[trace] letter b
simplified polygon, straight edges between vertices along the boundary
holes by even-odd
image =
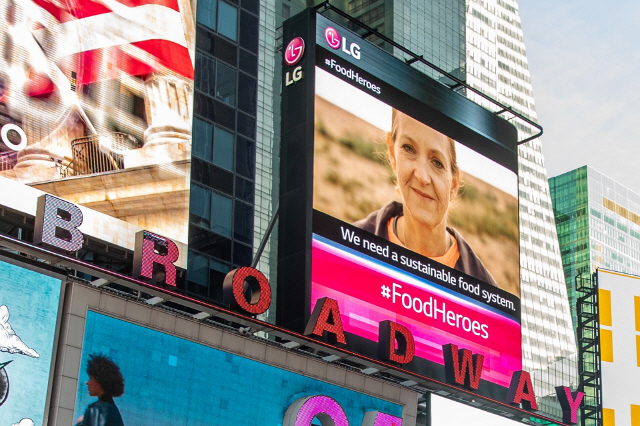
[[[76,252],[82,248],[83,240],[83,235],[77,228],[83,223],[83,215],[79,207],[69,202],[53,196],[46,194],[38,198],[34,234],[34,244],[46,246],[50,248],[56,248],[71,252]]]

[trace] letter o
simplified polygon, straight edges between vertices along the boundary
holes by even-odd
[[[0,137],[7,147],[14,151],[20,151],[27,147],[27,137],[24,131],[18,126],[12,123],[8,123],[3,126],[0,131]],[[8,131],[13,130],[20,136],[21,140],[19,144],[15,144],[11,142],[8,138]]]
[[[463,330],[467,332],[471,330],[472,326],[471,320],[469,318],[465,316],[462,320],[462,324]],[[467,321],[468,325],[468,327],[465,326],[465,320]]]
[[[235,308],[239,308],[250,314],[255,315],[264,313],[269,307],[271,303],[271,287],[266,277],[259,270],[249,267],[243,267],[230,271],[225,277],[223,285],[223,290],[225,301]],[[247,285],[250,292],[249,301],[245,296],[246,289],[245,284]]]
[[[402,304],[405,309],[411,309],[412,307],[412,300],[410,295],[406,293],[403,293],[402,298]],[[405,304],[405,297],[408,299],[409,303],[407,304]]]
[[[421,313],[423,308],[421,299],[420,299],[417,297],[416,296],[413,300],[412,306],[414,311],[417,313]],[[418,307],[419,309],[416,308],[416,302],[418,302]]]
[[[327,396],[321,395],[300,398],[290,405],[285,414],[283,421],[282,426],[310,426],[314,418],[318,419],[322,426],[350,426],[345,412],[338,402]]]

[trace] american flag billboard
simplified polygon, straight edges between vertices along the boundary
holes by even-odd
[[[30,209],[14,205],[11,201],[29,194],[50,194],[91,210],[88,217],[96,219],[83,224],[85,234],[132,249],[134,231],[144,229],[174,240],[184,253],[187,240],[195,43],[195,13],[189,0],[0,0],[0,181],[5,190],[0,204],[25,212]],[[186,257],[181,257],[181,267]]]

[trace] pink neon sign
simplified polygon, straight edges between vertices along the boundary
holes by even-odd
[[[291,405],[285,414],[283,422],[283,426],[310,426],[315,417],[318,419],[322,426],[348,426],[349,424],[346,414],[338,402],[328,396],[320,395],[300,398]]]
[[[283,426],[311,426],[313,419],[318,419],[322,426],[349,426],[349,422],[345,412],[338,402],[328,396],[320,395],[303,397],[297,400],[287,409],[283,422]],[[402,419],[388,414],[376,411],[366,412],[361,426],[402,426]]]

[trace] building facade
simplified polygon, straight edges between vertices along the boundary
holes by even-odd
[[[585,166],[549,179],[561,251],[565,278],[569,296],[575,307],[575,277],[580,274],[587,276],[599,268],[635,275],[640,275],[640,195],[589,166]]]
[[[564,380],[577,384],[577,352],[570,306],[562,276],[562,266],[542,148],[542,140],[538,138],[519,146],[520,276],[522,303],[523,365],[535,374],[536,385],[544,389],[543,403],[546,410],[557,411],[558,407],[555,401],[554,386]],[[467,80],[469,84],[534,121],[537,117],[517,1],[497,0],[469,0],[467,4]],[[516,122],[521,140],[534,134],[535,128]],[[476,97],[477,101],[490,107],[485,101]]]
[[[3,56],[0,62],[2,124],[23,127],[32,143],[18,155],[3,148],[0,172],[3,186],[0,232],[11,241],[3,243],[9,258],[21,255],[34,263],[69,264],[40,250],[25,252],[16,240],[32,244],[38,233],[35,218],[40,199],[48,193],[65,199],[85,215],[81,235],[62,236],[81,249],[69,250],[79,262],[89,262],[93,267],[66,266],[52,271],[69,293],[69,302],[60,309],[66,315],[60,324],[60,362],[49,385],[53,423],[68,424],[81,412],[84,402],[66,397],[81,389],[80,365],[89,359],[82,351],[84,343],[117,357],[119,341],[112,345],[80,341],[86,323],[100,329],[96,313],[127,320],[156,331],[165,330],[236,355],[264,336],[246,337],[231,319],[202,324],[211,314],[204,315],[184,300],[191,298],[220,307],[226,273],[240,266],[254,265],[277,287],[276,268],[279,171],[282,21],[318,2],[295,0],[200,0],[198,7],[186,0],[147,5],[134,16],[148,32],[105,47],[89,37],[78,37],[66,28],[78,28],[92,35],[92,22],[106,17],[103,28],[107,39],[130,32],[129,11],[113,1],[108,12],[88,0],[85,9],[44,1],[23,4],[4,0],[1,25]],[[506,81],[513,68],[501,68],[499,43],[515,51],[522,38],[515,3],[467,4],[460,1],[346,1],[339,7],[454,76],[511,105],[515,88],[526,94],[528,79]],[[539,140],[521,149],[521,265],[524,368],[532,372],[541,402],[548,399],[555,384],[576,385],[571,369],[564,368],[573,346],[563,285],[556,285],[553,262],[558,252],[554,237],[553,216],[545,216],[548,194]],[[182,301],[151,295],[134,283],[125,283],[111,273],[131,276],[136,269],[134,257],[142,230],[156,232],[174,241],[174,247],[157,235],[149,253],[183,253],[176,260],[176,275],[150,267],[152,284],[174,286]],[[397,384],[385,391],[404,396],[390,399],[408,407],[402,414],[411,426],[417,390],[403,393]],[[175,354],[150,352],[144,355],[174,368],[182,362]],[[279,347],[269,364],[284,359],[286,364],[309,365]],[[404,53],[373,35],[368,39],[405,60]],[[349,379],[377,390],[378,397],[386,387],[360,378]],[[484,38],[475,38],[479,51],[469,48],[470,27]],[[541,413],[559,417],[556,406],[542,404]],[[263,340],[256,359],[266,358],[268,342]],[[486,69],[471,74],[469,65],[473,59]],[[412,65],[429,75],[438,76],[418,61]],[[274,323],[274,308],[260,316]],[[158,39],[173,43],[159,49],[152,41]],[[504,39],[505,28],[511,28],[513,40]],[[532,101],[524,113],[535,118]],[[490,12],[502,16],[503,24],[486,14]],[[80,294],[81,304],[76,309],[73,294]],[[220,409],[227,409],[233,401],[220,402]],[[155,7],[171,8],[155,15]],[[522,58],[510,65],[524,67]],[[28,34],[29,38],[17,39],[15,34]],[[345,363],[338,375],[350,369]],[[136,333],[150,334],[134,326]],[[124,330],[131,326],[113,323]]]

